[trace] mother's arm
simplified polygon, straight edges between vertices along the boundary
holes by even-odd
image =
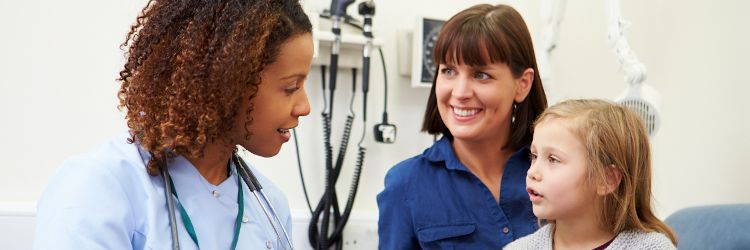
[[[385,178],[384,190],[377,195],[377,202],[379,210],[378,232],[379,240],[379,249],[420,249],[414,230],[410,207],[408,199],[409,192],[408,187],[408,179],[404,172],[406,166],[402,165],[397,165],[388,172]]]

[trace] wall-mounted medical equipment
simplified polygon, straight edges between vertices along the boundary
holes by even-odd
[[[384,84],[384,105],[381,123],[374,125],[374,135],[375,141],[382,143],[394,143],[396,139],[397,129],[396,125],[388,123],[388,114],[387,110],[388,98],[388,88],[387,73],[385,65],[385,60],[381,49],[379,51],[381,62],[383,66]]]
[[[359,5],[358,12],[364,17],[363,34],[366,38],[367,41],[364,47],[363,54],[363,82],[362,86],[363,90],[363,102],[366,104],[367,93],[369,89],[370,57],[373,45],[372,22],[372,18],[375,13],[375,8],[374,3],[372,0],[363,2]],[[383,67],[385,87],[384,98],[384,109],[382,118],[382,122],[374,127],[374,137],[377,142],[386,143],[391,143],[395,142],[396,136],[396,125],[388,123],[387,106],[387,98],[388,90],[386,68]],[[379,50],[382,65],[385,65],[385,62],[382,50]],[[363,105],[363,121],[366,121],[366,105]],[[363,136],[358,144],[361,146],[364,139],[364,131]]]
[[[374,137],[377,142],[386,143],[394,143],[396,139],[397,129],[396,125],[388,123],[387,117],[387,113],[384,113],[383,118],[383,122],[374,126]]]
[[[659,108],[661,100],[659,93],[652,87],[643,83],[647,73],[645,65],[640,62],[630,47],[624,34],[624,30],[630,26],[630,23],[621,17],[620,0],[607,0],[607,8],[608,20],[607,24],[608,32],[608,39],[610,47],[613,48],[619,63],[626,76],[626,80],[628,87],[625,91],[616,101],[636,112],[643,120],[648,134],[652,137],[658,129],[660,124],[660,119]]]
[[[645,65],[639,61],[630,47],[624,34],[624,30],[630,26],[630,22],[624,20],[621,16],[620,0],[606,0],[607,26],[607,36],[610,47],[614,50],[619,64],[626,77],[624,77],[629,87],[614,101],[629,108],[638,114],[643,120],[649,136],[653,137],[660,125],[660,117],[659,110],[661,99],[659,93],[651,86],[643,83],[647,73]],[[540,74],[547,89],[551,74],[549,61],[551,53],[556,47],[559,36],[559,27],[567,0],[543,0],[541,7],[541,16],[545,24],[542,34],[541,46],[538,54]],[[554,96],[555,91],[548,89],[550,96]]]
[[[547,97],[550,103],[558,102],[558,91],[552,79],[551,61],[552,53],[557,47],[559,39],[560,27],[564,14],[567,0],[542,0],[541,2],[540,15],[544,25],[541,32],[541,40],[536,51],[539,73],[543,83]]]
[[[411,77],[411,87],[430,88],[436,72],[437,66],[434,61],[434,48],[440,31],[446,19],[431,17],[420,16],[415,19],[414,25],[412,29],[403,29],[397,30],[398,62],[398,67],[399,75],[406,77]]]
[[[352,210],[364,161],[365,152],[364,141],[366,135],[367,109],[367,98],[370,86],[371,52],[378,48],[385,75],[385,60],[379,47],[383,42],[373,36],[372,27],[372,19],[375,13],[375,1],[365,0],[359,4],[358,9],[364,20],[361,25],[345,12],[355,0],[333,0],[329,11],[316,17],[331,20],[331,32],[323,31],[315,23],[313,35],[317,49],[314,64],[321,67],[321,83],[323,90],[324,108],[321,114],[324,129],[325,175],[325,191],[315,207],[310,204],[300,166],[300,175],[311,212],[311,219],[308,229],[308,238],[311,246],[316,249],[343,249],[343,231]],[[335,187],[343,167],[356,115],[353,107],[356,91],[358,72],[362,77],[362,132],[358,145],[357,157],[349,193],[344,206],[340,206]],[[335,102],[337,80],[340,70],[351,70],[352,82],[352,91],[349,99],[348,111],[343,128],[337,154],[335,158],[332,141],[334,111],[338,108]],[[361,30],[361,34],[343,33],[343,26],[354,27]],[[384,108],[383,124],[388,125],[387,112]],[[395,140],[395,130],[390,140]],[[375,133],[377,142],[378,136],[382,133]]]
[[[445,21],[444,20],[422,17],[418,17],[412,37],[413,42],[412,47],[412,69],[411,73],[412,85],[414,87],[431,87],[437,68],[433,58],[434,47],[436,43],[439,33]]]

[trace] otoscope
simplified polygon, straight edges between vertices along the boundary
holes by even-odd
[[[352,180],[352,184],[343,213],[339,208],[338,199],[335,189],[336,182],[342,169],[351,131],[354,114],[352,107],[356,85],[356,69],[352,69],[352,99],[350,105],[350,113],[347,117],[337,158],[334,164],[331,140],[331,127],[334,105],[334,96],[338,67],[338,58],[341,46],[341,24],[346,21],[346,8],[355,0],[333,0],[330,9],[334,39],[332,43],[329,80],[329,96],[327,102],[328,112],[323,114],[324,137],[326,156],[326,188],[323,196],[313,212],[308,232],[308,236],[311,244],[315,249],[328,249],[332,247],[343,249],[343,230],[351,212],[364,159],[365,150],[362,146],[362,140],[360,140],[357,163]],[[369,53],[372,49],[372,37],[371,32],[367,32],[369,35],[367,44],[363,50],[363,74],[364,80],[362,91],[366,94],[369,87]],[[370,26],[375,4],[369,1],[370,14],[366,17]],[[332,231],[329,235],[329,226],[334,226]],[[360,15],[364,9],[361,3],[360,8]],[[363,102],[366,107],[366,95]],[[364,130],[362,138],[364,140]]]
[[[332,32],[334,35],[334,40],[332,45],[330,61],[330,80],[329,78],[330,103],[333,104],[333,92],[335,91],[336,85],[338,66],[338,58],[340,53],[341,39],[341,23],[346,14],[346,8],[354,2],[354,0],[332,0],[330,9],[332,24]],[[328,119],[332,119],[333,107],[329,105],[329,115]]]
[[[365,19],[364,23],[363,32],[366,39],[366,43],[363,49],[363,68],[362,72],[363,76],[362,82],[363,100],[363,128],[362,135],[358,144],[358,154],[347,201],[342,214],[335,219],[335,224],[334,229],[329,238],[323,242],[330,244],[322,247],[330,247],[334,242],[338,243],[336,246],[338,250],[342,248],[341,242],[343,237],[343,231],[352,210],[360,179],[365,155],[365,150],[363,143],[366,133],[366,118],[367,96],[369,88],[370,58],[370,54],[373,45],[372,24],[372,17],[375,12],[375,6],[373,0],[368,0],[359,4],[359,14],[363,15]],[[341,169],[338,161],[334,173],[333,178],[337,179]],[[339,160],[343,162],[343,159],[340,151]],[[322,223],[328,223],[325,219]],[[336,205],[333,210],[337,210]],[[331,196],[336,198],[335,194]],[[337,203],[337,199],[333,200]],[[356,75],[356,70],[353,74]],[[353,83],[356,81],[353,78]]]
[[[367,94],[369,90],[370,56],[373,44],[372,23],[372,18],[375,13],[375,6],[372,0],[367,1],[363,2],[359,5],[359,14],[363,15],[364,17],[363,35],[364,35],[366,39],[366,43],[363,49],[363,76],[362,83],[364,103],[366,103]],[[366,105],[362,105],[365,107],[363,114],[366,118]]]

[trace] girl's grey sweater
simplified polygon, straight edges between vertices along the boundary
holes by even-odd
[[[670,239],[663,234],[656,232],[647,232],[632,230],[629,230],[619,233],[610,245],[605,250],[622,250],[631,249],[654,250],[672,250],[677,248],[672,243]],[[505,246],[502,250],[524,250],[529,249],[552,250],[552,235],[553,225],[548,224],[539,229],[534,233],[521,238]]]

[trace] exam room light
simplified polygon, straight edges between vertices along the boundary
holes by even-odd
[[[614,49],[620,65],[626,76],[626,82],[628,82],[628,87],[622,95],[616,99],[616,102],[629,108],[635,112],[641,117],[645,124],[647,133],[652,137],[658,129],[660,124],[660,116],[659,111],[661,99],[659,93],[650,85],[643,84],[647,74],[646,67],[638,59],[630,47],[624,35],[624,30],[630,26],[630,23],[621,17],[620,0],[607,0],[608,27],[608,38],[610,47]]]

